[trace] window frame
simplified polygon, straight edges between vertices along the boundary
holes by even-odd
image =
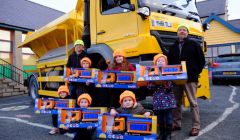
[[[14,36],[13,35],[13,31],[11,30],[6,29],[2,28],[0,28],[0,32],[2,29],[2,31],[6,31],[10,32],[10,40],[0,39],[0,42],[5,42],[10,43],[10,51],[0,51],[2,53],[9,53],[11,57],[12,57],[13,49],[13,40]],[[12,60],[11,58],[11,63],[12,61]]]
[[[108,15],[120,14],[132,12],[128,9],[125,9],[120,7],[121,6],[113,7],[116,8],[118,7],[122,9],[123,10],[127,10],[127,12],[123,12],[113,13],[106,13],[108,14],[103,13],[102,6],[103,1],[102,3],[102,1],[104,0],[100,0],[100,8],[99,6],[101,15],[105,15],[103,16]],[[112,8],[107,10],[106,10],[103,12],[108,11],[112,9],[114,8]],[[129,0],[130,1],[129,5],[130,3],[131,5],[131,0]],[[122,3],[122,5],[123,5],[123,4]]]

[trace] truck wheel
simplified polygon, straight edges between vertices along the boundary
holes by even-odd
[[[37,79],[33,76],[32,75],[29,81],[29,84],[28,91],[33,103],[34,103],[36,98],[38,98],[39,94],[38,96],[38,84]]]

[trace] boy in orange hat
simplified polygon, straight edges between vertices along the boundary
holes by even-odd
[[[90,106],[92,102],[92,99],[90,95],[86,93],[84,93],[80,95],[77,100],[77,104],[78,104],[80,108],[86,108]]]
[[[172,109],[176,107],[176,101],[174,95],[172,91],[173,85],[171,81],[162,81],[161,85],[157,85],[152,82],[149,83],[148,87],[153,93],[153,110],[158,119],[158,122],[160,133],[159,139],[162,140],[167,140],[171,139],[171,135],[173,119],[172,114]],[[166,56],[162,54],[159,54],[155,55],[153,60],[154,64],[154,66],[160,67],[168,64],[168,61]]]
[[[54,127],[49,133],[51,135],[53,135],[57,133],[65,133],[66,130],[60,129],[58,127],[58,114],[52,114],[52,123]],[[59,87],[58,90],[58,94],[60,99],[68,99],[69,97],[69,90],[67,86],[63,85]]]
[[[121,107],[117,108],[116,110],[112,108],[110,111],[110,113],[113,117],[114,116],[119,113],[122,114],[133,114],[144,115],[146,117],[150,117],[148,116],[153,115],[153,112],[151,110],[147,110],[143,108],[143,106],[139,103],[138,102],[136,106],[133,105],[137,102],[136,101],[135,95],[132,91],[126,90],[120,95],[119,103],[121,104]]]
[[[93,136],[94,131],[96,131],[96,129],[93,129],[90,125],[87,129],[85,128],[79,128],[74,130],[76,130],[76,134],[73,139],[73,140],[77,140],[82,139],[91,140]],[[92,100],[91,96],[87,93],[84,93],[80,95],[77,100],[77,104],[78,104],[80,108],[87,108],[92,104]]]
[[[88,92],[90,88],[87,88],[86,85],[88,86],[91,84],[87,82],[85,83],[87,84],[78,83],[74,83],[74,82],[70,84],[70,96],[72,99],[76,99],[79,95],[80,94],[85,93],[83,92]],[[84,57],[80,60],[80,64],[81,68],[82,68],[86,69],[91,67],[92,62],[91,62],[90,58],[86,57]],[[75,76],[78,76],[79,74],[80,73],[76,72]]]
[[[87,57],[85,57],[81,59],[80,63],[82,68],[86,69],[91,67],[92,63],[90,59]]]

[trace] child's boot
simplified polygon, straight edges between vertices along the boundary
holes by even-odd
[[[165,133],[166,135],[165,136],[165,140],[171,140],[172,126],[173,125],[168,125],[167,124]]]

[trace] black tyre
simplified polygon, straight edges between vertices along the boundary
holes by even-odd
[[[38,84],[37,80],[35,76],[31,76],[29,82],[28,91],[29,95],[31,98],[33,103],[34,103],[36,98],[38,98],[39,94],[38,93]]]

